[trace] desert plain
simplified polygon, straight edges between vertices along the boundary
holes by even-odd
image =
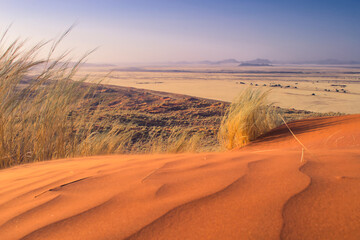
[[[272,91],[269,98],[272,103],[277,106],[324,113],[327,112],[360,113],[360,65],[299,65],[291,64],[260,67],[256,66],[246,67],[232,64],[218,65],[200,65],[194,66],[190,64],[169,66],[155,65],[141,65],[137,67],[119,66],[112,66],[108,67],[100,66],[96,67],[92,66],[83,68],[84,74],[92,73],[100,77],[111,72],[103,81],[103,83],[129,87],[175,93],[204,98],[230,102],[243,90],[250,86]]]

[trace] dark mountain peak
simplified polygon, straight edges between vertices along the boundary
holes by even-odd
[[[242,62],[239,66],[271,66],[271,61],[267,59],[262,59],[258,58],[258,59],[247,61]]]

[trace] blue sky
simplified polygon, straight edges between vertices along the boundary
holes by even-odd
[[[215,60],[230,58],[245,60],[261,57],[276,60],[294,61],[333,58],[348,60],[360,60],[360,1],[334,0],[276,0],[272,1],[258,0],[224,0],[220,1],[208,0],[101,0],[64,0],[60,1],[38,0],[0,0],[0,27],[3,31],[12,22],[10,38],[20,37],[29,38],[33,41],[46,40],[58,36],[75,22],[76,27],[62,44],[60,50],[73,49],[74,57],[96,47],[101,47],[90,57],[89,62],[119,63],[126,62],[153,62]]]

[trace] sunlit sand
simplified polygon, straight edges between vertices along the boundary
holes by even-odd
[[[267,90],[271,89],[270,100],[277,106],[319,112],[360,113],[360,79],[359,75],[360,67],[354,67],[350,68],[342,67],[310,66],[296,66],[248,67],[216,67],[212,66],[192,67],[187,66],[177,67],[146,67],[138,71],[128,71],[127,68],[115,68],[108,78],[104,79],[103,83],[131,87],[176,93],[199,97],[219,100],[231,102],[240,92],[250,86]],[[94,72],[101,76],[113,68],[100,69],[96,67],[85,70]],[[281,87],[270,87],[277,84],[281,84]],[[226,70],[230,73],[221,73]],[[324,91],[328,89],[331,91]]]

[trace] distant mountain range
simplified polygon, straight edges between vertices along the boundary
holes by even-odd
[[[247,61],[239,61],[235,59],[226,59],[218,61],[210,61],[208,60],[196,62],[190,63],[192,62],[187,62],[187,64],[193,64],[195,63],[200,64],[213,65],[232,64],[241,64],[238,66],[271,66],[271,61],[267,59],[262,59],[258,58],[258,59]],[[186,62],[181,62],[184,63]]]
[[[219,61],[211,61],[207,60],[198,62],[195,63],[199,64],[214,65],[233,64],[238,64],[238,66],[272,66],[272,62],[270,60],[266,59],[262,59],[258,58],[258,59],[247,61],[239,61],[235,59],[226,59]],[[188,64],[191,64],[189,61]]]
[[[267,59],[256,59],[254,60],[242,62],[241,63],[239,66],[272,66],[272,62]]]
[[[246,66],[269,66],[287,64],[299,64],[299,65],[303,64],[326,65],[360,65],[360,61],[347,61],[336,59],[325,59],[321,60],[303,61],[271,61],[267,59],[263,59],[259,58],[253,60],[245,61],[241,61],[232,58],[216,61],[207,60],[199,61],[185,61],[173,62],[155,63],[155,65],[159,65],[163,66],[166,65],[170,66],[181,65],[194,65],[198,64],[205,65],[224,65],[241,66],[239,67]],[[85,67],[117,67],[118,65],[111,64],[83,63],[82,66]],[[69,66],[75,65],[75,63],[70,63]],[[134,65],[139,65],[138,63]],[[140,69],[135,69],[138,70]]]
[[[228,64],[234,64],[241,63],[235,59],[224,59],[226,60],[214,61],[209,61],[207,60],[198,62],[196,63],[203,64],[215,65]]]

